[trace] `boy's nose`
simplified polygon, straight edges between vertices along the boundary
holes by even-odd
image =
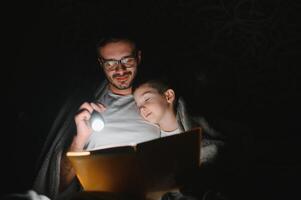
[[[144,117],[146,113],[146,109],[145,106],[141,106],[140,108],[140,112]]]

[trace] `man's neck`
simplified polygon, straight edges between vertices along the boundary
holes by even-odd
[[[132,94],[132,87],[125,89],[122,90],[115,87],[111,85],[109,85],[109,91],[110,89],[112,93],[119,95],[126,96]]]

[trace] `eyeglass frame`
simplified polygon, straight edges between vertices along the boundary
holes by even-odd
[[[134,58],[137,63],[138,61],[138,54],[135,52],[130,55],[126,56],[125,56],[118,60],[112,59],[104,59],[104,58],[100,56],[99,55],[98,60],[100,64],[104,69],[108,71],[112,71],[116,70],[119,65],[120,65],[126,68],[131,68],[135,66],[127,66],[123,63],[122,62],[123,59],[130,58]],[[116,61],[118,62],[116,66],[117,67],[115,67],[111,69],[107,69],[104,65],[105,61],[106,62],[109,61]]]

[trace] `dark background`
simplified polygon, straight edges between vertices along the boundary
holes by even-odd
[[[23,192],[30,188],[34,175],[34,166],[52,122],[67,97],[83,85],[88,85],[102,80],[103,75],[96,61],[95,46],[97,39],[106,33],[115,32],[129,32],[139,40],[143,51],[145,70],[150,72],[157,71],[167,72],[174,79],[196,113],[200,112],[210,119],[221,119],[237,123],[250,134],[252,139],[248,147],[252,157],[251,168],[255,188],[260,191],[267,189],[275,194],[280,193],[284,194],[293,192],[298,187],[291,182],[299,182],[300,158],[298,151],[300,143],[299,111],[297,107],[299,103],[297,99],[301,50],[300,24],[299,20],[301,5],[296,1],[264,0],[233,0],[151,1],[144,1],[48,0],[42,1],[13,1],[8,4],[2,4],[2,34],[2,48],[5,52],[2,61],[2,83],[5,114],[2,127],[1,152],[5,155],[1,162],[3,182],[2,194],[14,192]]]

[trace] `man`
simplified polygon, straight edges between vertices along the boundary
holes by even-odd
[[[74,172],[68,160],[65,156],[66,151],[76,151],[87,150],[99,147],[103,145],[136,143],[153,139],[160,137],[160,131],[159,127],[144,120],[140,115],[136,106],[132,93],[132,83],[136,76],[141,60],[141,52],[133,41],[126,38],[110,38],[101,41],[97,47],[98,55],[98,60],[103,70],[107,80],[103,85],[96,90],[93,102],[85,102],[75,109],[74,106],[67,104],[63,109],[54,124],[45,146],[46,154],[42,153],[43,160],[34,184],[34,189],[38,194],[42,194],[54,199],[58,198],[65,199],[80,188],[76,180]],[[91,114],[94,110],[102,113],[105,120],[105,126],[103,130],[99,132],[93,132],[88,124]],[[188,130],[194,127],[194,123],[187,114],[184,104],[182,102],[177,108],[177,114],[184,130]],[[210,150],[215,156],[218,152],[217,147],[223,145],[223,142],[216,142],[211,144]],[[212,130],[205,124],[203,128],[208,131],[209,136],[215,137],[218,133]],[[68,119],[62,123],[64,118]]]
[[[102,96],[96,101],[102,104],[85,102],[82,104],[78,113],[75,118],[77,133],[74,137],[69,149],[71,151],[81,151],[85,149],[93,149],[104,145],[119,144],[137,143],[148,140],[154,139],[159,137],[159,131],[157,126],[146,123],[142,120],[137,112],[136,106],[133,99],[132,92],[132,83],[136,75],[138,65],[141,60],[141,51],[137,51],[134,43],[129,40],[123,39],[110,39],[112,40],[103,41],[98,48],[99,50],[99,56],[98,60],[103,69],[109,83]],[[94,110],[101,112],[103,103],[107,108],[103,115],[106,120],[106,125],[101,132],[93,132],[87,122],[90,120],[91,114]],[[71,182],[74,177],[74,173],[67,158],[63,155],[63,161],[61,165],[60,190],[63,191]]]
[[[159,128],[155,125],[148,123],[139,115],[132,93],[132,83],[137,73],[141,59],[141,52],[132,40],[125,38],[109,38],[101,41],[97,47],[98,53],[98,60],[103,70],[107,80],[96,92],[95,98],[94,102],[84,102],[80,107],[74,118],[76,126],[76,134],[72,133],[71,126],[72,122],[63,126],[54,140],[43,164],[35,181],[34,189],[39,193],[44,194],[52,198],[56,198],[60,194],[68,194],[68,191],[73,191],[76,186],[74,179],[75,175],[69,161],[65,155],[65,151],[80,151],[86,149],[92,149],[103,145],[116,144],[127,144],[130,142],[140,142],[158,138],[160,134]],[[106,123],[104,129],[100,132],[93,132],[88,123],[90,117],[93,110],[101,111],[101,104],[106,105],[106,110],[103,114]]]

